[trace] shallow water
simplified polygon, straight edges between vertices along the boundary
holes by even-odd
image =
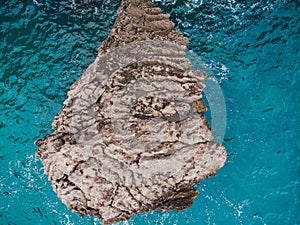
[[[224,167],[212,178],[204,181],[196,187],[200,192],[192,207],[182,212],[155,212],[135,216],[128,222],[122,222],[118,224],[161,224],[165,225],[206,224],[300,224],[300,116],[299,112],[300,90],[300,5],[298,1],[279,0],[275,1],[195,0],[154,0],[155,4],[171,15],[177,29],[184,33],[190,40],[189,49],[194,51],[214,75],[222,89],[227,109],[226,131],[223,143],[228,151],[228,159]],[[0,28],[1,32],[0,55],[0,224],[83,224],[99,224],[101,220],[91,217],[81,218],[67,210],[54,193],[43,171],[41,163],[34,155],[37,147],[32,144],[37,139],[51,132],[51,121],[61,108],[69,87],[93,61],[97,53],[97,48],[108,34],[114,21],[119,1],[114,0],[85,5],[76,5],[69,1],[38,0],[30,1],[13,0],[0,3]]]

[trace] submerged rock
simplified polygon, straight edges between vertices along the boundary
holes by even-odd
[[[103,224],[129,219],[132,215],[155,210],[181,210],[190,206],[198,193],[192,186],[215,174],[217,170],[223,166],[226,159],[226,152],[223,146],[213,141],[213,134],[202,112],[206,110],[201,94],[204,87],[205,74],[200,71],[192,71],[190,63],[185,56],[186,45],[188,41],[180,32],[172,31],[173,25],[168,15],[162,14],[161,10],[146,0],[123,0],[119,9],[119,16],[109,36],[99,48],[99,53],[95,61],[71,87],[63,108],[52,124],[54,132],[35,142],[38,147],[37,155],[41,159],[55,192],[62,201],[70,210],[83,216],[87,214],[97,216],[103,219]]]

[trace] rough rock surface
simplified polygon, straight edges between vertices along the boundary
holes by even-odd
[[[181,210],[190,206],[198,193],[192,186],[215,174],[218,169],[223,166],[226,159],[226,152],[223,146],[213,142],[213,135],[202,112],[207,109],[201,99],[204,86],[205,73],[190,70],[191,65],[185,55],[187,40],[181,33],[172,30],[173,24],[161,10],[146,0],[123,0],[119,9],[119,16],[109,36],[99,48],[99,53],[95,61],[71,87],[63,108],[52,124],[54,132],[35,142],[38,147],[37,156],[41,158],[54,190],[65,205],[74,212],[83,216],[87,214],[97,216],[103,219],[103,224],[129,219],[132,215],[154,210]]]

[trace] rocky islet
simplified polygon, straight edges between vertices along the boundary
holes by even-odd
[[[103,225],[129,219],[132,215],[155,210],[181,210],[190,206],[198,193],[192,186],[213,175],[225,164],[226,152],[223,145],[213,142],[213,134],[202,112],[207,109],[201,100],[205,77],[204,72],[191,70],[191,64],[184,55],[188,41],[180,32],[172,30],[174,25],[169,19],[169,15],[162,14],[161,10],[147,0],[123,0],[119,9],[119,15],[107,39],[101,44],[97,58],[71,87],[62,109],[52,124],[54,132],[35,142],[39,147],[37,155],[41,160],[54,190],[65,205],[72,211],[81,215],[93,215],[103,219]]]

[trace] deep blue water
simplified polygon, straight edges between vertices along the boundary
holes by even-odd
[[[300,3],[296,0],[247,0],[154,0],[155,4],[171,15],[171,19],[176,23],[176,28],[185,34],[190,40],[189,49],[193,50],[215,76],[223,92],[227,111],[225,136],[223,141],[228,153],[228,159],[224,167],[218,172],[216,177],[206,180],[196,187],[200,192],[192,207],[182,212],[156,212],[135,216],[127,223],[118,223],[135,225],[154,224],[172,225],[233,224],[255,225],[266,224],[291,225],[300,224],[300,98]],[[73,4],[69,1],[39,0],[12,0],[0,2],[0,170],[0,224],[30,225],[35,224],[51,225],[56,224],[100,224],[97,218],[87,217],[83,219],[67,210],[54,193],[39,161],[34,155],[37,148],[32,143],[52,131],[51,122],[61,108],[69,87],[93,61],[97,53],[97,48],[107,36],[114,21],[119,1],[113,0],[102,1],[86,6]]]

